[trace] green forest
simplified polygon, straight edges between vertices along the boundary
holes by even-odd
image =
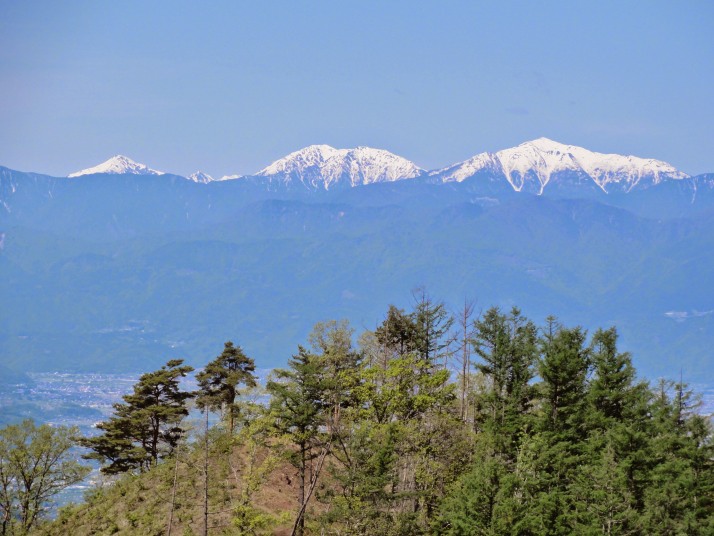
[[[377,328],[357,334],[345,320],[318,323],[282,369],[275,369],[261,386],[254,361],[236,343],[226,342],[221,353],[196,374],[198,390],[184,391],[181,380],[196,371],[179,360],[171,360],[159,370],[144,374],[92,437],[77,438],[85,457],[101,463],[104,483],[89,491],[84,503],[61,508],[55,519],[41,518],[52,492],[31,504],[32,489],[22,489],[17,452],[34,442],[13,440],[21,427],[6,427],[0,438],[2,534],[277,535],[714,535],[714,449],[710,417],[698,413],[698,398],[680,379],[650,383],[638,378],[629,353],[620,350],[615,326],[589,332],[561,324],[554,316],[537,325],[517,308],[478,310],[468,301],[456,315],[421,290],[408,310],[390,306]],[[71,457],[76,450],[60,449],[67,476],[56,488],[87,475]],[[42,440],[52,444],[57,428]]]

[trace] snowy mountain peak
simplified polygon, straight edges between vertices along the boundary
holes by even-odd
[[[205,184],[214,181],[213,177],[199,170],[192,174],[187,177],[190,180],[194,182],[199,183]]]
[[[567,149],[568,145],[552,140],[546,137],[541,137],[534,140],[524,142],[520,145],[531,145],[536,147],[541,150],[548,151],[554,151]]]
[[[589,180],[605,192],[620,191],[629,191],[635,188],[645,188],[669,179],[683,179],[689,176],[671,165],[660,160],[594,152],[577,146],[564,144],[542,137],[495,153],[482,153],[462,162],[431,173],[441,178],[443,182],[460,182],[481,173],[504,176],[514,190],[542,194],[547,185],[553,180],[562,182],[567,175],[573,181]]]
[[[361,146],[353,149],[337,149],[327,145],[311,145],[288,155],[276,161],[256,174],[280,185],[289,187],[293,183],[299,183],[311,189],[328,189],[338,184],[352,186],[383,182],[388,182],[417,177],[425,172],[411,162],[388,151]]]
[[[69,178],[93,174],[127,174],[150,175],[163,175],[164,172],[154,170],[141,163],[138,163],[123,155],[117,155],[94,167],[88,168],[68,175]]]

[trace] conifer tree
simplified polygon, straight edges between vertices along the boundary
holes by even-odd
[[[593,525],[614,534],[628,532],[638,525],[648,478],[651,457],[650,448],[651,436],[649,421],[649,387],[643,383],[635,383],[635,372],[629,353],[617,351],[617,332],[614,327],[607,330],[597,330],[593,336],[590,345],[593,368],[593,377],[590,382],[587,395],[587,423],[588,435],[586,447],[587,466],[580,476],[580,502],[590,514],[597,513],[592,519]]]
[[[474,348],[481,361],[476,366],[489,382],[489,387],[482,397],[481,404],[483,411],[478,418],[481,422],[481,427],[490,432],[497,441],[503,443],[496,447],[499,454],[504,455],[509,462],[515,462],[519,438],[526,420],[534,395],[530,382],[534,374],[534,366],[538,353],[537,344],[537,330],[534,324],[523,316],[518,308],[513,308],[508,315],[501,313],[498,308],[492,308],[486,312],[484,316],[475,323]]]
[[[559,325],[551,316],[547,321],[541,343],[541,358],[539,363],[540,414],[537,421],[537,436],[535,440],[540,446],[535,463],[537,481],[534,485],[533,497],[527,509],[523,524],[529,526],[539,534],[565,535],[574,533],[575,518],[574,497],[570,487],[584,460],[587,381],[590,365],[589,349],[585,346],[586,334],[581,328],[567,328]]]
[[[417,350],[417,342],[416,337],[417,327],[414,322],[413,315],[407,313],[393,305],[390,304],[385,320],[378,326],[374,332],[377,341],[381,344],[384,349],[388,350],[392,357],[398,357]]]
[[[244,353],[240,346],[235,347],[230,340],[224,344],[224,351],[206,366],[196,377],[198,381],[197,404],[199,408],[207,408],[212,411],[222,410],[228,418],[228,431],[233,433],[240,410],[236,403],[239,392],[239,386],[243,385],[249,388],[257,386],[255,374],[255,362]]]
[[[276,430],[295,446],[295,450],[288,451],[288,460],[296,468],[298,475],[298,495],[299,513],[297,517],[295,534],[300,536],[304,533],[305,519],[304,512],[310,497],[310,492],[319,476],[319,471],[310,471],[310,463],[318,457],[323,459],[329,445],[321,429],[326,422],[325,411],[328,405],[325,399],[325,385],[323,379],[323,371],[316,356],[300,346],[297,353],[288,361],[289,369],[278,369],[274,371],[275,379],[268,382],[267,389],[271,396],[271,410]]]
[[[418,288],[413,293],[416,303],[412,316],[415,329],[414,343],[421,359],[433,367],[441,358],[445,365],[449,355],[448,348],[450,341],[450,330],[454,321],[443,302],[434,301],[426,292],[425,288]]]
[[[653,466],[650,473],[650,481],[645,492],[643,523],[646,531],[668,534],[687,534],[697,535],[710,534],[714,526],[714,446],[712,442],[712,428],[708,419],[695,413],[696,403],[693,394],[681,381],[677,383],[661,381],[651,409],[654,417],[652,448]]]
[[[189,366],[182,365],[183,360],[171,360],[159,370],[142,375],[133,388],[133,393],[123,396],[124,402],[114,404],[115,415],[108,420],[96,426],[103,434],[89,438],[83,438],[80,443],[93,451],[84,457],[109,464],[102,467],[102,473],[113,474],[131,471],[145,471],[172,452],[184,432],[180,425],[181,420],[188,414],[186,403],[195,394],[180,390],[179,381],[194,369]]]
[[[631,357],[629,353],[618,353],[617,348],[617,332],[614,327],[607,330],[598,329],[592,337],[591,348],[591,353],[594,375],[589,387],[588,397],[595,414],[608,421],[622,421],[633,408],[635,392],[633,383],[635,376],[635,372],[631,362]]]
[[[541,390],[543,403],[540,429],[555,434],[558,440],[565,439],[575,441],[583,437],[585,431],[582,422],[585,417],[585,406],[587,387],[586,381],[590,368],[590,350],[585,347],[586,333],[580,328],[567,328],[557,325],[555,319],[550,318],[542,342],[542,358],[539,364],[539,374],[542,380],[539,386]]]

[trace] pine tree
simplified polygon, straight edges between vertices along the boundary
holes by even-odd
[[[390,304],[385,320],[378,326],[374,332],[377,341],[394,357],[404,356],[408,353],[416,351],[417,347],[416,333],[417,329],[412,315],[407,313]]]
[[[196,375],[200,389],[197,394],[197,404],[200,409],[206,407],[212,411],[221,410],[228,416],[228,432],[233,433],[240,409],[236,403],[239,392],[239,386],[253,387],[257,386],[255,374],[255,362],[244,353],[240,346],[235,346],[229,341],[224,344],[224,351],[206,366],[204,370]]]
[[[96,427],[104,433],[94,437],[81,439],[80,443],[94,452],[84,456],[88,459],[95,459],[103,463],[110,462],[102,468],[102,472],[109,474],[147,470],[161,459],[171,454],[184,432],[180,425],[181,420],[188,414],[186,403],[194,394],[180,390],[179,381],[194,369],[183,365],[183,360],[171,360],[159,370],[142,375],[133,388],[133,393],[123,396],[124,403],[114,403],[115,415],[107,421],[101,423]]]

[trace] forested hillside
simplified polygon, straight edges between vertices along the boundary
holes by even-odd
[[[0,308],[0,348],[5,366],[14,371],[137,372],[156,367],[169,358],[184,358],[195,367],[210,359],[215,343],[241,333],[243,347],[265,367],[281,366],[310,327],[321,318],[348,318],[356,327],[373,329],[379,321],[383,302],[407,306],[409,289],[423,284],[454,307],[467,295],[478,299],[480,308],[494,303],[507,310],[516,303],[540,321],[554,310],[568,323],[590,328],[616,323],[642,371],[650,377],[677,375],[682,367],[685,379],[711,376],[711,349],[714,345],[713,214],[702,193],[696,204],[659,189],[586,199],[485,192],[481,181],[433,185],[411,180],[324,192],[270,193],[242,180],[198,184],[172,176],[98,175],[64,180],[15,173],[8,175],[15,192],[7,201],[13,212],[0,213],[0,289],[5,307]]]
[[[227,342],[222,353],[198,374],[199,390],[191,393],[180,390],[180,379],[192,370],[176,360],[141,378],[96,436],[81,442],[118,482],[90,493],[85,504],[64,509],[55,521],[39,528],[37,534],[192,534],[531,535],[579,534],[704,535],[714,532],[714,451],[710,418],[697,413],[696,396],[679,381],[662,381],[652,386],[637,378],[629,353],[620,350],[615,327],[590,332],[550,319],[538,326],[519,311],[493,308],[478,314],[468,302],[458,316],[449,316],[443,304],[420,292],[409,311],[391,306],[376,329],[358,335],[344,320],[319,323],[283,369],[276,369],[262,391],[256,384],[254,361],[238,346]],[[217,426],[197,425],[187,431],[186,418],[190,399],[205,413],[218,412],[222,418]]]

